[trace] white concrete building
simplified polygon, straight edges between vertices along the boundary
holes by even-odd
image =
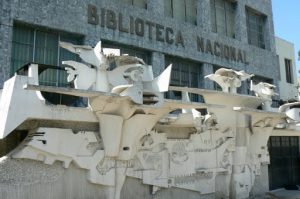
[[[292,100],[298,100],[297,81],[297,75],[295,63],[295,53],[294,44],[290,42],[280,38],[276,37],[276,51],[279,59],[280,71],[280,79],[279,83],[280,97],[283,101]]]

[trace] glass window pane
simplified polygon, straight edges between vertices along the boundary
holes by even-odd
[[[254,45],[258,47],[265,48],[264,25],[265,17],[261,15],[255,13],[249,10],[247,10],[247,26],[248,40],[249,44],[250,44]]]
[[[46,39],[46,33],[38,31],[36,31],[35,46],[35,52],[34,61],[38,63],[44,63],[45,46],[46,44],[45,45]]]
[[[215,32],[231,37],[235,38],[235,4],[229,1],[225,0],[212,0],[210,1],[211,13],[211,23],[212,31]]]
[[[173,0],[173,17],[178,20],[182,22],[186,21],[185,20],[185,1],[181,0]]]
[[[235,36],[235,11],[233,3],[227,2],[225,3],[226,17],[227,34],[227,36],[232,37],[234,38]]]
[[[171,79],[170,85],[175,86],[184,86],[198,88],[199,84],[199,80],[198,77],[200,76],[199,65],[198,63],[182,59],[176,58],[177,57],[166,56],[166,57],[165,61],[166,65],[173,64],[172,68]],[[171,91],[166,94],[167,99],[168,98],[175,99],[181,99],[181,95],[180,91],[179,93]],[[200,99],[198,95],[193,95],[193,93],[190,97],[192,101],[199,101]]]
[[[172,13],[172,0],[164,0],[164,10],[165,16],[172,17],[173,16]]]
[[[59,35],[59,33],[55,33],[46,31],[38,30],[34,28],[19,25],[15,25],[13,29],[12,49],[11,66],[11,75],[19,68],[25,64],[32,61],[43,64],[47,64],[56,66],[60,64],[62,60],[80,60],[78,56],[64,49],[58,47],[58,41],[61,36],[61,40],[75,44],[82,44],[82,38],[78,36],[75,36],[67,34]],[[66,71],[62,70],[51,69],[47,69],[41,73],[39,79],[41,84],[45,85],[56,86],[66,86],[70,84],[67,81],[67,76]]]
[[[186,3],[186,21],[192,23],[192,24],[196,24],[197,23],[196,18],[197,20],[197,9],[196,0],[187,0],[185,1]]]
[[[15,26],[13,29],[12,47],[11,64],[12,62],[11,71],[11,75],[13,75],[15,71],[27,63],[32,61],[33,56],[32,51],[33,53],[33,29],[25,27],[19,26]]]
[[[212,30],[213,32],[217,32],[216,21],[216,15],[215,4],[215,0],[211,0],[210,2],[211,16],[211,24]]]
[[[52,34],[47,33],[46,41],[45,52],[45,64],[53,65],[57,66],[58,64],[58,35]]]
[[[222,34],[225,35],[226,35],[226,23],[225,19],[226,19],[225,13],[225,9],[224,5],[225,5],[223,0],[216,0],[216,18],[217,28],[217,32]]]
[[[52,86],[57,86],[57,70],[53,69],[48,69],[44,71],[39,75],[39,84],[43,85]]]
[[[131,5],[133,4],[133,0],[121,0],[121,2]]]
[[[133,0],[133,5],[141,8],[146,8],[147,0]]]
[[[40,31],[36,31],[35,56],[35,57],[34,61],[42,64],[57,65],[58,63],[58,35],[53,34],[45,32]]]

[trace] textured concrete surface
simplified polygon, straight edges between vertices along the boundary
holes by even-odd
[[[72,166],[68,169],[64,169],[61,164],[58,162],[50,166],[39,162],[28,160],[19,160],[2,158],[0,162],[0,185],[1,199],[51,199],[55,198],[60,199],[82,199],[86,198],[91,199],[106,198],[107,194],[110,194],[110,190],[107,187],[95,185],[86,181],[86,171],[78,169]]]
[[[257,176],[255,176],[255,180],[254,185],[250,193],[250,197],[253,198],[259,198],[259,197],[263,198],[265,195],[265,193],[269,191],[269,184],[268,169],[268,165],[262,165],[261,168],[261,175]]]
[[[4,157],[0,159],[0,185],[1,199],[51,199],[55,198],[60,199],[94,199],[107,198],[109,194],[113,193],[109,187],[105,186],[101,186],[89,183],[86,179],[86,171],[78,168],[71,164],[70,168],[66,169],[63,168],[60,162],[57,162],[53,165],[49,166],[37,161],[14,159]],[[130,199],[134,198],[138,199],[142,198],[149,199],[180,199],[184,198],[195,199],[215,199],[214,195],[201,195],[196,192],[173,188],[159,190],[155,195],[151,195],[151,186],[143,185],[140,180],[127,177],[121,193],[121,199]]]

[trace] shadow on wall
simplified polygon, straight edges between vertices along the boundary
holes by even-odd
[[[28,133],[27,131],[20,131],[16,130],[14,131],[6,137],[4,139],[0,139],[0,157],[2,157],[6,155],[14,149],[27,137]]]

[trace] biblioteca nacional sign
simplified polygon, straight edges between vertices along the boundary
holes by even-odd
[[[93,5],[88,5],[88,23],[95,25],[100,25],[101,27],[133,35],[136,35],[143,38],[148,37],[149,40],[154,40],[171,45],[181,46],[181,47],[185,48],[185,43],[184,36],[180,30],[175,30],[170,27],[162,25],[158,23],[143,19],[138,17],[128,16],[124,17],[122,13],[118,13],[112,10],[104,8],[99,9]],[[214,56],[224,58],[229,60],[246,64],[250,64],[247,60],[246,51],[240,49],[232,46],[227,45],[217,41],[212,41],[212,40],[197,36],[195,39],[197,46],[197,51],[203,53],[210,54]]]

